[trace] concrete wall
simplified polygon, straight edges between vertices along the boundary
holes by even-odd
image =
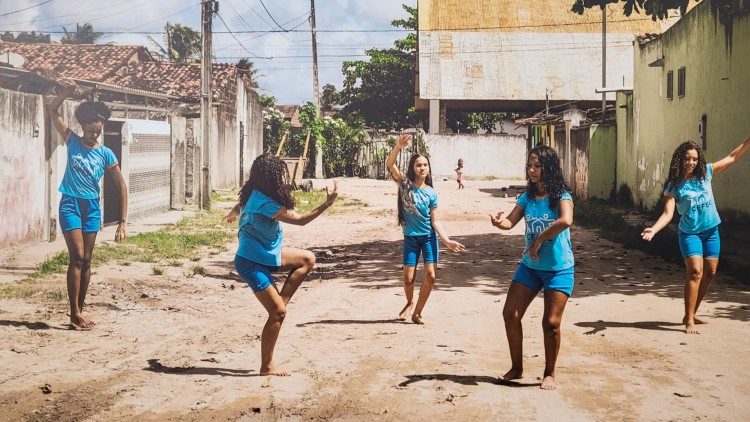
[[[254,91],[248,91],[247,98],[245,132],[246,130],[245,144],[245,148],[243,152],[243,177],[240,185],[249,178],[251,165],[254,160],[263,153],[263,123],[262,108],[258,94]]]
[[[615,184],[617,149],[617,128],[614,126],[591,125],[589,129],[590,134],[588,160],[588,193],[589,197],[594,197],[608,200]]]
[[[47,169],[45,141],[46,137],[44,118],[44,109],[41,96],[26,94],[0,89],[0,220],[2,224],[0,231],[0,247],[22,242],[43,240],[48,233],[48,215],[46,207],[47,197]]]
[[[171,155],[171,187],[170,191],[171,197],[170,201],[172,209],[182,209],[186,203],[185,190],[186,192],[186,159],[187,155],[186,151],[187,137],[186,133],[187,127],[187,118],[176,116],[170,116],[172,146]]]
[[[200,119],[191,118],[186,120],[186,152],[185,175],[185,200],[187,204],[197,204],[200,193],[201,165],[200,130]]]
[[[455,176],[455,170],[459,157],[464,159],[464,177],[472,177],[523,178],[526,158],[526,140],[523,136],[507,135],[485,135],[463,134],[446,135],[438,134],[425,134],[424,139],[430,154],[430,158],[433,174],[437,176]]]
[[[674,148],[685,140],[690,139],[700,143],[698,128],[702,116],[706,115],[708,121],[706,159],[711,162],[721,159],[750,135],[750,94],[750,20],[747,16],[735,18],[730,30],[718,21],[718,16],[711,9],[711,2],[702,2],[657,40],[635,48],[634,90],[632,97],[622,94],[618,96],[618,151],[617,186],[625,185],[632,191],[635,203],[645,208],[654,207],[660,197]],[[746,158],[726,173],[717,176],[713,183],[713,190],[719,208],[750,212],[750,196],[737,193],[745,190],[750,177],[750,160]],[[677,74],[680,67],[686,68],[686,95],[680,99],[677,94]],[[666,77],[669,70],[674,71],[674,99],[666,99]],[[664,56],[663,68],[648,66]]]
[[[423,99],[458,100],[544,100],[547,93],[550,100],[597,100],[602,98],[594,90],[601,86],[601,35],[594,33],[533,33],[432,31],[419,33],[419,95]],[[612,86],[631,85],[633,74],[633,34],[609,33],[608,38],[607,65],[607,79]]]

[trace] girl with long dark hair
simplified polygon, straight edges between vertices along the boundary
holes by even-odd
[[[525,250],[509,288],[503,311],[503,315],[512,363],[512,367],[500,380],[507,381],[522,378],[523,370],[523,348],[522,319],[528,307],[539,291],[544,291],[544,313],[542,321],[545,353],[545,366],[541,388],[548,390],[556,389],[555,368],[561,342],[560,328],[564,309],[574,287],[574,261],[569,228],[573,222],[573,202],[570,189],[564,179],[556,151],[547,146],[537,146],[528,153],[526,168],[527,189],[518,199],[514,208],[506,218],[503,211],[490,216],[492,224],[502,230],[510,230],[523,218],[525,222]]]
[[[286,376],[290,374],[275,365],[273,359],[274,348],[286,313],[288,303],[300,285],[311,271],[316,261],[315,256],[311,251],[282,246],[283,236],[280,222],[302,226],[312,221],[333,205],[338,193],[338,185],[335,180],[331,193],[326,187],[326,201],[310,211],[302,214],[293,211],[295,203],[289,189],[290,180],[286,164],[279,158],[267,153],[255,159],[251,168],[250,176],[240,191],[239,202],[225,218],[229,222],[239,219],[239,244],[234,263],[238,273],[253,291],[269,314],[261,336],[261,360],[260,375]],[[280,291],[273,282],[272,272],[288,271],[287,278]]]
[[[406,304],[399,314],[399,320],[405,320],[412,311],[411,319],[413,323],[424,324],[422,312],[436,280],[436,269],[438,261],[438,248],[437,235],[441,238],[448,249],[457,252],[463,251],[464,247],[461,243],[451,240],[445,232],[440,223],[437,210],[438,202],[437,192],[433,189],[429,160],[427,156],[417,153],[413,154],[408,164],[407,173],[403,174],[396,163],[397,158],[401,150],[408,145],[411,137],[405,134],[399,137],[387,160],[386,165],[392,177],[399,184],[397,205],[398,213],[398,223],[403,226],[404,241],[403,252],[403,276]],[[413,298],[416,267],[421,253],[423,257],[424,267],[424,277],[415,308],[413,304]]]

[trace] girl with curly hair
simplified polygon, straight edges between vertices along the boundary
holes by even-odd
[[[116,157],[112,150],[98,142],[104,126],[112,113],[103,102],[84,101],[76,109],[75,116],[83,131],[83,136],[74,133],[58,112],[58,108],[74,88],[73,82],[63,81],[63,87],[59,95],[49,103],[48,107],[53,124],[67,147],[67,163],[63,179],[60,185],[61,199],[59,206],[59,220],[69,255],[69,262],[67,274],[67,287],[70,309],[70,329],[90,330],[96,323],[82,313],[91,275],[91,261],[97,234],[102,224],[102,215],[100,207],[100,181],[105,173],[109,173],[113,178],[120,200],[120,217],[114,240],[119,243],[126,235],[128,191]]]
[[[282,246],[283,236],[280,222],[303,226],[312,221],[333,205],[338,193],[338,185],[335,180],[331,193],[326,187],[326,201],[311,211],[301,214],[294,211],[295,203],[289,189],[290,181],[286,164],[280,159],[266,152],[255,159],[252,165],[249,178],[240,191],[239,202],[225,218],[229,222],[235,221],[239,215],[239,243],[234,262],[237,272],[249,286],[269,314],[261,336],[261,360],[260,375],[288,376],[287,372],[275,366],[273,359],[274,348],[285,316],[288,303],[300,285],[311,271],[316,261],[315,255],[310,251]],[[273,282],[272,272],[278,271],[289,272],[280,292]]]
[[[697,318],[696,313],[716,273],[719,260],[720,246],[719,226],[721,221],[714,200],[711,184],[714,175],[722,173],[736,163],[750,148],[750,137],[724,157],[716,162],[707,164],[701,147],[692,141],[685,141],[674,150],[664,190],[665,202],[663,212],[653,226],[645,228],[641,235],[644,240],[649,241],[661,230],[671,222],[676,207],[680,217],[678,228],[678,243],[686,267],[687,277],[684,289],[684,302],[685,308],[683,320],[687,334],[699,334],[695,324],[705,324],[703,320]]]
[[[547,146],[537,146],[528,153],[526,168],[527,178],[527,189],[518,199],[514,208],[506,218],[501,210],[496,216],[490,215],[492,225],[502,230],[510,230],[523,218],[525,222],[525,250],[509,288],[503,311],[503,315],[512,363],[511,369],[500,379],[504,382],[522,378],[523,371],[522,350],[522,319],[528,306],[541,289],[544,293],[544,313],[542,322],[545,353],[545,366],[541,388],[548,390],[555,389],[555,366],[561,342],[561,333],[560,329],[563,311],[574,287],[574,261],[569,228],[573,222],[573,202],[570,189],[564,179],[556,151]]]
[[[449,238],[439,221],[437,192],[433,188],[429,161],[426,156],[418,153],[413,154],[408,164],[407,173],[403,174],[396,163],[400,150],[407,146],[411,138],[407,133],[399,137],[386,162],[386,166],[395,182],[399,185],[397,205],[398,213],[398,224],[403,226],[404,241],[403,248],[403,276],[406,304],[399,314],[398,319],[403,321],[412,311],[411,320],[417,324],[424,324],[422,312],[436,280],[436,269],[438,261],[438,248],[437,235],[441,238],[447,248],[455,252],[464,251],[464,245]],[[423,281],[416,306],[413,305],[413,299],[416,269],[420,254],[423,255],[424,269]]]

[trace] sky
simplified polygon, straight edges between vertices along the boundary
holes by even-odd
[[[276,96],[280,104],[300,104],[313,99],[311,41],[310,26],[307,19],[310,9],[310,0],[219,0],[219,14],[214,16],[213,54],[217,63],[235,63],[241,58],[249,58],[260,71],[259,83],[261,94]],[[76,23],[89,22],[97,32],[117,32],[103,36],[97,43],[142,45],[152,50],[158,50],[148,36],[163,45],[163,28],[167,22],[178,23],[199,30],[201,9],[199,0],[21,0],[0,0],[0,33],[7,31],[62,31],[61,26],[74,31]],[[364,51],[369,48],[387,48],[392,46],[394,40],[405,37],[405,32],[360,32],[368,30],[394,29],[390,23],[393,19],[407,18],[402,3],[416,8],[416,0],[315,0],[318,49],[320,87],[330,82],[340,90],[342,78],[341,65],[344,60],[365,59]],[[123,32],[160,32],[152,34],[123,34]],[[62,34],[52,33],[52,40],[59,40]],[[288,30],[294,28],[297,32],[282,32],[281,28]]]

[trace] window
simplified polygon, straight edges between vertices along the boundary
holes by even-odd
[[[701,121],[699,125],[699,134],[703,151],[707,150],[707,115],[704,114],[701,118]]]
[[[685,96],[686,87],[685,74],[685,67],[682,67],[678,69],[678,97],[681,97],[680,98]]]
[[[666,87],[667,93],[667,99],[672,101],[673,97],[673,70],[672,72],[671,70],[667,72],[667,89]]]

